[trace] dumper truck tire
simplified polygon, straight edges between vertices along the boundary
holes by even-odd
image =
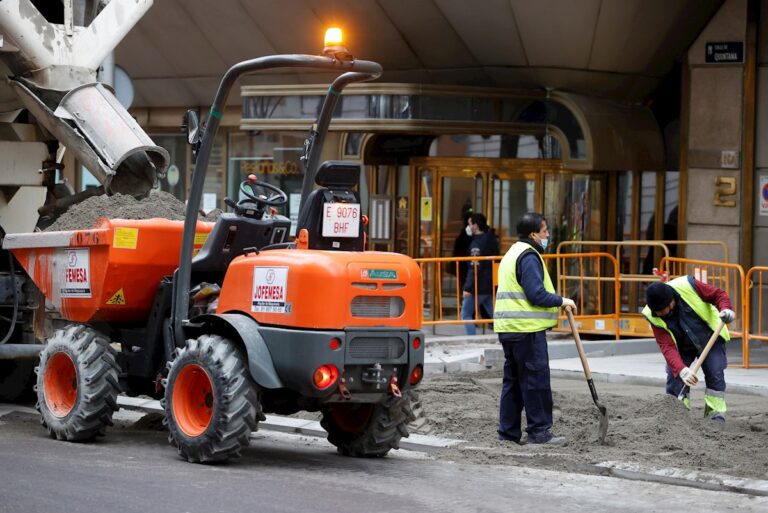
[[[35,397],[34,391],[35,377],[34,369],[37,363],[29,360],[0,360],[0,402],[33,402]]]
[[[413,420],[408,425],[408,429],[409,433],[424,435],[428,435],[432,433],[433,429],[427,418],[423,408],[423,404],[418,393],[414,390],[408,390],[406,393],[409,397],[411,409],[413,416]]]
[[[107,427],[112,425],[112,414],[118,409],[117,398],[119,391],[118,375],[119,371],[114,350],[110,347],[108,339],[84,325],[71,325],[62,330],[58,330],[48,339],[46,348],[40,353],[40,362],[37,368],[37,383],[35,388],[38,400],[36,406],[41,415],[41,422],[52,438],[70,441],[82,441],[105,435]]]
[[[398,449],[401,438],[409,436],[407,424],[415,419],[411,409],[409,397],[406,393],[403,397],[388,396],[385,400],[377,404],[363,403],[334,403],[324,408],[321,425],[328,433],[328,441],[335,446],[340,453],[347,456],[362,457],[383,457],[392,449]]]
[[[165,411],[165,422],[169,431],[169,442],[176,446],[180,456],[190,462],[208,463],[239,457],[242,449],[249,445],[251,432],[255,431],[259,420],[264,420],[257,389],[248,372],[245,358],[239,347],[233,342],[220,336],[207,334],[188,341],[186,347],[177,350],[175,359],[167,365],[169,370],[163,404]]]

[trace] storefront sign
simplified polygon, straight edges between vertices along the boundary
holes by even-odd
[[[713,42],[705,44],[705,62],[715,64],[740,63],[744,62],[744,42]]]

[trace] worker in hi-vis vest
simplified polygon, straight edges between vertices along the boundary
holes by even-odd
[[[494,329],[504,350],[505,360],[498,432],[498,440],[506,440],[521,444],[565,444],[566,438],[552,435],[553,405],[546,331],[557,324],[558,311],[561,306],[570,306],[575,312],[576,306],[573,300],[557,295],[541,254],[546,250],[549,238],[547,222],[541,213],[526,213],[517,224],[518,240],[503,257],[498,270],[498,285],[494,315]],[[527,440],[522,440],[521,417],[525,409]]]
[[[726,323],[732,322],[735,318],[730,299],[725,291],[697,280],[690,276],[682,276],[667,283],[653,282],[646,290],[646,305],[642,313],[650,323],[657,342],[666,361],[667,381],[666,392],[677,397],[685,385],[692,387],[698,383],[698,378],[689,368],[696,357],[700,355],[721,320]],[[728,330],[724,327],[701,367],[704,372],[706,385],[705,396],[705,415],[717,422],[725,422],[726,405],[725,398],[726,385],[724,371],[727,365],[725,342],[731,339]],[[690,410],[690,400],[687,394],[682,400]]]

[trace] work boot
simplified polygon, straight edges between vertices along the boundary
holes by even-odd
[[[535,439],[531,439],[529,435],[528,439],[528,443],[534,444],[551,445],[563,446],[567,444],[567,440],[565,437],[559,436],[550,435],[549,438]]]
[[[528,444],[526,439],[519,438],[521,439],[507,438],[500,435],[498,437],[499,442],[500,441],[504,441],[513,442],[518,445],[524,445]]]
[[[724,424],[726,420],[724,414],[719,412],[709,415],[709,419],[714,422],[721,424]]]

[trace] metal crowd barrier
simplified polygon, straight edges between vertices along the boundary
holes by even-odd
[[[588,253],[557,253],[543,256],[558,293],[576,300],[578,309],[576,317],[580,332],[615,336],[626,335],[652,337],[652,330],[637,308],[628,308],[626,301],[628,289],[659,280],[659,275],[638,275],[620,273],[618,258],[609,253],[592,252]],[[763,322],[763,317],[768,316],[768,301],[764,301],[763,291],[768,289],[768,267],[753,267],[747,273],[737,264],[664,256],[661,260],[659,274],[670,279],[684,275],[692,275],[697,279],[725,290],[729,294],[737,319],[728,327],[732,337],[742,341],[742,364],[731,365],[746,368],[768,368],[768,364],[757,364],[750,361],[750,341],[768,343],[768,322]],[[452,257],[416,259],[424,276],[424,326],[476,324],[492,327],[492,316],[482,318],[475,293],[475,317],[469,320],[461,320],[462,286],[458,281],[460,262],[492,262],[494,291],[498,283],[498,265],[502,256],[485,257]],[[570,331],[565,315],[561,315],[553,331]],[[477,290],[477,274],[473,289]]]
[[[750,360],[750,350],[749,343],[753,340],[758,341],[763,343],[768,342],[768,328],[763,321],[763,317],[768,314],[765,309],[766,305],[763,298],[763,290],[768,286],[766,273],[768,273],[768,267],[758,266],[750,268],[746,275],[745,305],[744,312],[744,326],[748,327],[745,339],[745,348],[743,360],[743,366],[746,368],[768,368],[768,364],[752,364]]]
[[[577,304],[576,318],[582,332],[613,335],[618,339],[620,335],[618,307],[620,300],[619,292],[620,288],[618,262],[610,253],[595,252],[589,253],[543,255],[559,294],[574,298]],[[461,320],[460,309],[463,298],[461,284],[457,283],[460,262],[473,262],[492,261],[493,289],[498,285],[498,264],[503,256],[485,257],[451,257],[414,259],[420,265],[424,279],[424,326],[469,324],[492,325],[493,318],[482,318],[478,302],[478,295],[474,293],[475,313],[473,320]],[[566,318],[563,314],[559,319],[556,331],[569,331]],[[478,289],[477,276],[475,272],[474,292]]]
[[[742,365],[731,365],[747,367],[749,358],[749,349],[748,344],[749,334],[747,312],[749,308],[744,269],[738,264],[723,263],[684,258],[664,257],[660,264],[662,269],[669,274],[670,279],[685,275],[690,275],[699,280],[722,289],[729,294],[734,312],[738,313],[736,320],[727,327],[733,338],[742,338],[743,361]]]

